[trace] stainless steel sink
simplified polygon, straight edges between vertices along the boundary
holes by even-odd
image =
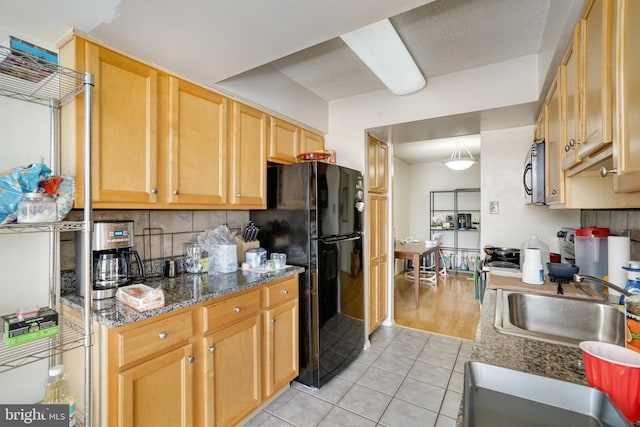
[[[559,344],[577,347],[580,341],[594,340],[624,345],[625,341],[625,313],[620,312],[617,305],[599,301],[569,297],[509,291],[498,289],[494,325],[498,332]]]
[[[465,367],[463,401],[464,427],[475,427],[547,427],[563,426],[598,427],[627,427],[631,425],[611,401],[606,394],[594,388],[564,381],[479,362],[466,362]]]

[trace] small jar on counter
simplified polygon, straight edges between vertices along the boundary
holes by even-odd
[[[17,223],[48,223],[57,221],[57,205],[52,195],[34,192],[23,194],[23,199],[19,204],[17,210]]]

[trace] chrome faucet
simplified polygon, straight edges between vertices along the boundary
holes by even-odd
[[[590,282],[596,283],[611,289],[618,292],[626,297],[633,295],[624,289],[623,289],[618,286],[614,284],[594,276],[582,274],[574,274],[573,278],[576,283],[581,283],[585,281]]]

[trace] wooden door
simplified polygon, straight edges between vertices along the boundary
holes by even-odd
[[[386,144],[368,135],[367,153],[368,155],[368,160],[367,164],[368,170],[368,190],[379,193],[387,193],[387,174],[388,148]]]
[[[231,130],[232,136],[231,141],[230,174],[229,179],[231,183],[230,192],[230,203],[236,207],[254,208],[258,209],[266,207],[266,185],[267,115],[263,112],[240,103],[234,101],[233,108]]]
[[[117,374],[118,390],[118,416],[112,418],[121,427],[193,426],[193,395],[194,381],[192,345],[187,345],[156,357]]]
[[[265,398],[269,397],[293,380],[298,374],[299,359],[298,354],[299,349],[298,342],[298,300],[294,299],[276,306],[266,311],[265,316],[265,379],[264,384]]]
[[[381,196],[370,193],[369,198],[368,208],[369,226],[368,228],[369,256],[369,335],[380,325],[380,292],[381,294],[380,285],[379,269],[380,257],[380,200]]]
[[[117,202],[121,205],[129,203],[156,203],[158,188],[157,169],[157,107],[158,79],[156,70],[146,65],[94,44],[86,43],[86,57],[87,70],[95,75],[93,122],[93,169],[92,174],[94,207],[109,207],[109,202]]]
[[[227,99],[220,95],[174,77],[169,77],[169,107],[168,182],[164,197],[171,204],[203,205],[213,207],[224,205],[227,200]]]
[[[579,69],[578,65],[580,48],[580,22],[575,26],[573,39],[570,44],[569,49],[563,61],[564,84],[562,86],[563,93],[562,97],[564,104],[564,129],[565,135],[564,139],[561,143],[562,169],[565,170],[575,166],[580,160],[578,153],[579,148],[582,137],[581,127],[580,102],[580,82],[578,73]]]
[[[305,129],[301,129],[300,134],[300,152],[303,153],[307,152],[320,151],[324,150],[324,137],[321,135],[310,131]]]
[[[616,95],[617,109],[616,138],[617,156],[616,161],[617,173],[614,177],[614,188],[616,192],[635,192],[640,191],[640,122],[637,118],[637,113],[640,109],[640,57],[638,50],[637,42],[640,38],[640,28],[638,24],[640,20],[640,2],[633,0],[620,0],[617,4],[616,53]]]
[[[581,21],[582,41],[582,62],[581,67],[584,137],[580,144],[579,153],[580,158],[584,158],[597,152],[612,142],[612,89],[611,85],[613,5],[613,0],[591,0]]]
[[[261,316],[259,315],[241,321],[205,337],[205,406],[205,426],[217,427],[234,425],[260,405],[262,396],[261,381]]]
[[[388,198],[386,195],[380,197],[379,203],[378,226],[378,294],[378,312],[379,322],[382,323],[386,318],[388,314],[388,268],[390,260],[388,252],[388,240],[387,236],[388,224],[387,209],[388,211]]]
[[[561,154],[563,135],[563,126],[561,89],[560,84],[563,66],[561,65],[551,87],[545,103],[546,128],[545,133],[546,137],[545,141],[546,175],[546,204],[559,204],[564,203],[564,175],[562,169],[561,158]]]
[[[268,160],[274,162],[284,164],[291,164],[297,161],[296,155],[298,154],[299,138],[300,129],[294,125],[278,118],[270,116],[269,121],[269,149]]]

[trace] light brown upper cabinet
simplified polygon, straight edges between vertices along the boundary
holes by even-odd
[[[110,207],[112,203],[135,204],[157,203],[158,197],[158,169],[157,165],[158,147],[157,117],[158,77],[157,70],[105,48],[76,37],[60,49],[60,61],[62,65],[93,73],[95,80],[93,103],[92,166],[92,177],[94,208]],[[76,194],[83,194],[83,171],[82,121],[75,116],[82,111],[83,98],[78,96],[76,101],[63,109],[63,143],[62,172],[76,177]],[[82,197],[76,197],[76,207],[81,207],[83,203]]]
[[[545,140],[546,176],[545,180],[546,184],[546,193],[545,198],[547,204],[559,204],[564,203],[564,178],[561,167],[562,152],[564,152],[562,141],[564,133],[562,114],[562,88],[561,88],[563,69],[564,65],[560,65],[556,77],[552,83],[544,105],[546,125],[545,126]]]
[[[579,21],[574,28],[573,37],[562,63],[563,82],[562,87],[562,98],[564,113],[564,129],[565,135],[561,145],[562,163],[562,170],[568,169],[576,165],[580,160],[578,153],[581,140],[580,91],[579,60],[580,48],[581,22]]]
[[[284,164],[289,164],[296,163],[299,146],[300,128],[290,123],[270,115],[269,120],[269,148],[268,161]]]
[[[619,0],[617,4],[616,18],[616,112],[616,146],[614,164],[618,172],[613,176],[615,192],[640,192],[640,120],[636,119],[640,108],[640,53],[637,42],[640,38],[640,3],[636,0]]]
[[[92,145],[93,204],[97,208],[219,208],[227,205],[227,145],[228,100],[216,93],[169,75],[119,53],[79,37],[74,37],[61,48],[60,58],[62,64],[92,72],[95,78],[93,105],[94,117]],[[63,152],[62,171],[75,176],[78,195],[82,190],[84,168],[81,160],[83,155],[81,120],[76,120],[76,112],[82,108],[83,99],[79,97],[63,110]],[[76,197],[76,207],[81,207],[83,200]]]
[[[211,207],[224,205],[227,201],[227,117],[228,101],[225,97],[174,77],[168,77],[168,114],[162,114],[160,122],[168,118],[168,131],[163,131],[161,135],[168,135],[168,144],[161,147],[168,147],[167,159],[168,168],[162,168],[161,172],[167,173],[167,185],[162,187],[163,194],[158,195],[161,200],[166,200],[170,204]]]
[[[368,156],[368,191],[379,193],[387,193],[387,174],[388,148],[386,144],[369,135],[368,138],[367,150]]]
[[[300,129],[300,153],[319,151],[324,150],[324,137],[321,135],[310,131],[305,129]]]
[[[233,100],[230,129],[231,136],[230,149],[230,202],[233,208],[261,209],[266,207],[267,130],[268,122],[266,113]]]
[[[582,98],[582,136],[578,151],[578,158],[582,159],[591,156],[612,143],[612,78],[612,38],[613,16],[613,0],[591,0],[587,6],[581,22],[581,72]]]

